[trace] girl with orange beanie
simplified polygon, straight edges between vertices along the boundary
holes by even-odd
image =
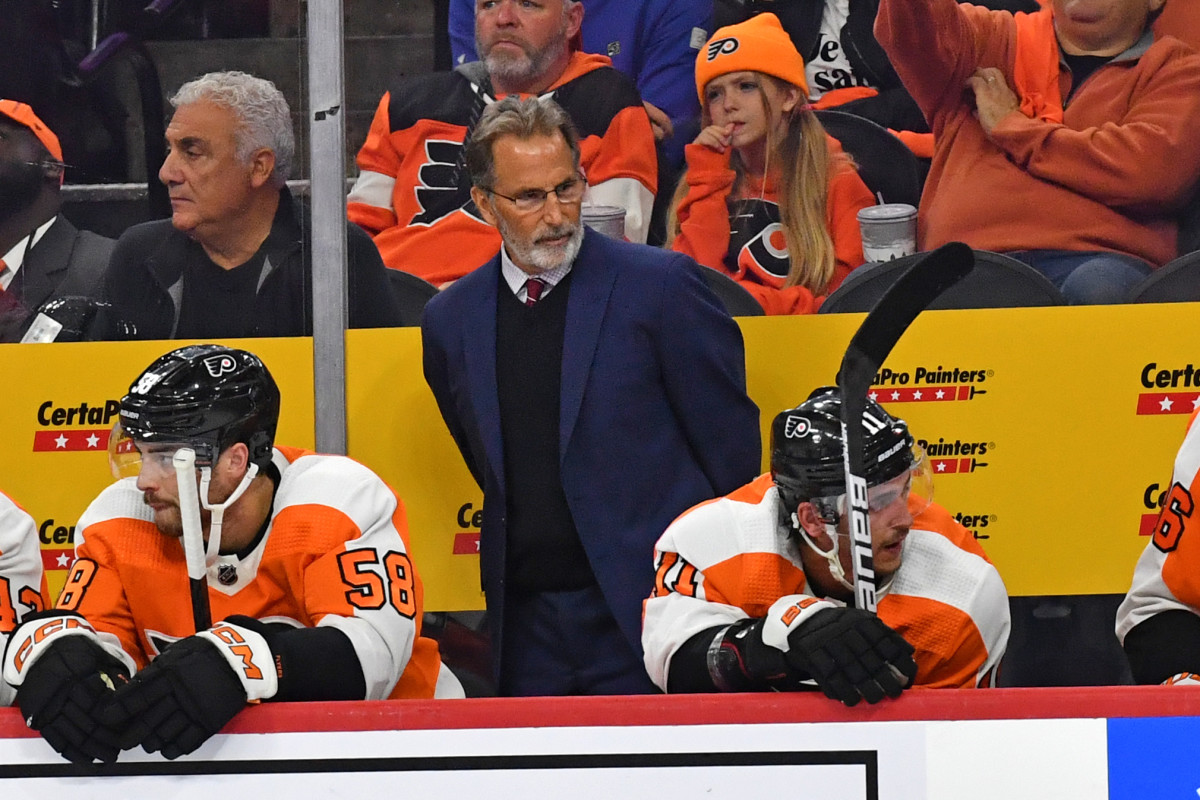
[[[837,141],[829,137],[806,103],[808,91],[803,60],[773,13],[762,13],[746,21],[717,30],[696,59],[696,77],[704,128],[694,142],[685,148],[686,170],[675,192],[668,221],[670,247],[734,278],[760,302],[768,314],[812,313],[849,272],[864,261],[856,212],[875,201]]]

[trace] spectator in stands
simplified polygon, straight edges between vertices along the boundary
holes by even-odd
[[[1037,14],[1016,16],[944,0],[882,0],[875,32],[913,96],[932,123],[937,146],[920,207],[918,244],[927,250],[957,239],[977,248],[1009,253],[1044,273],[1072,303],[1120,303],[1134,284],[1176,255],[1176,212],[1194,190],[1200,175],[1200,150],[1194,132],[1200,128],[1200,58],[1174,38],[1155,39],[1147,24],[1164,0],[1057,0]]]
[[[48,300],[70,295],[100,297],[103,274],[113,248],[113,241],[88,231],[79,231],[60,212],[62,201],[60,190],[64,168],[59,140],[27,104],[0,99],[0,341],[19,341],[37,309]]]
[[[695,56],[712,29],[713,0],[582,0],[584,15],[581,29],[582,51],[607,55],[615,67],[635,82],[651,121],[655,136],[661,143],[668,163],[676,169],[683,163],[683,146],[698,134],[699,106],[690,88]],[[449,0],[449,35],[454,63],[459,64],[477,60],[474,23],[476,0]]]
[[[508,695],[618,694],[654,692],[643,666],[640,642],[641,603],[651,590],[651,575],[641,560],[668,522],[684,508],[730,490],[757,472],[760,456],[757,409],[746,393],[741,333],[705,285],[694,262],[683,256],[585,231],[580,221],[580,145],[566,112],[550,100],[507,98],[484,111],[466,147],[475,205],[504,238],[501,253],[428,302],[423,323],[424,371],[444,419],[484,496],[480,563],[492,638],[492,659],[500,693]]]
[[[853,606],[852,551],[845,491],[840,389],[819,388],[801,406],[781,412],[772,423],[771,471],[720,500],[692,508],[672,523],[655,546],[655,593],[646,601],[643,639],[647,668],[655,683],[668,692],[800,690],[815,688],[848,705],[898,696],[909,685],[932,687],[990,687],[1007,645],[1010,623],[1007,593],[1001,578],[970,533],[932,500],[931,472],[904,421],[892,417],[872,400],[863,412],[867,493],[878,616]]]
[[[1175,460],[1172,482],[1152,535],[1136,565],[1130,590],[1116,613],[1116,633],[1127,655],[1135,683],[1200,685],[1200,558],[1200,535],[1195,528],[1195,499],[1200,488],[1198,477],[1200,470],[1200,425],[1195,425],[1197,413],[1192,414],[1187,432]]]
[[[281,92],[269,81],[239,72],[215,72],[183,85],[171,100],[176,110],[166,132],[168,152],[158,177],[168,187],[173,214],[170,221],[154,221],[131,227],[118,240],[105,279],[104,292],[115,317],[135,325],[134,338],[150,339],[312,335],[310,222],[307,210],[294,200],[286,185],[295,149],[290,111]],[[399,324],[399,315],[380,256],[362,231],[348,224],[349,284],[349,322],[352,327],[380,327]]]
[[[837,287],[848,273],[864,262],[857,211],[876,202],[836,140],[829,136],[806,103],[807,89],[803,60],[773,14],[760,14],[743,23],[718,29],[696,60],[696,85],[703,104],[704,131],[686,149],[687,169],[677,188],[667,232],[675,250],[689,254],[702,264],[732,276],[760,302],[768,314],[812,313],[822,297]]]
[[[422,636],[423,586],[409,554],[406,512],[396,493],[372,471],[348,458],[274,445],[281,395],[273,378],[259,357],[245,351],[212,344],[182,347],[157,358],[133,382],[120,403],[120,425],[109,444],[110,465],[118,480],[102,491],[80,517],[76,535],[76,558],[54,609],[25,621],[14,633],[3,663],[3,680],[15,687],[23,718],[70,762],[115,761],[121,749],[139,746],[172,759],[195,750],[251,702],[462,697],[456,678],[442,667],[436,642]],[[194,541],[203,572],[195,579],[185,551]],[[191,464],[174,460],[185,448],[194,456]]]
[[[0,491],[0,606],[5,612],[0,619],[0,651],[4,650],[12,631],[28,617],[44,610],[46,590],[39,537],[34,519],[8,496]],[[15,690],[7,683],[0,679],[0,706],[10,706],[15,698]]]
[[[483,220],[471,200],[469,178],[463,166],[463,145],[483,109],[505,95],[551,97],[568,112],[581,136],[582,164],[589,186],[585,201],[625,208],[627,238],[645,242],[657,183],[657,160],[649,119],[632,82],[610,66],[608,56],[585,54],[570,47],[580,28],[584,8],[575,0],[489,0],[476,6],[476,41],[483,61],[464,64],[451,72],[401,79],[382,99],[357,160],[360,172],[349,198],[349,218],[373,235],[387,266],[413,273],[438,286],[459,278],[496,254],[500,246],[500,234]]]
[[[820,2],[805,0],[745,0],[745,3],[719,2],[718,6],[729,10],[718,14],[731,24],[765,11],[775,13],[804,59],[809,101],[817,108],[834,108],[866,118],[894,131],[919,155],[927,157],[932,154],[932,138],[909,135],[929,133],[928,123],[905,88],[872,32],[879,0],[827,0]],[[1036,0],[980,0],[977,4],[992,8],[1005,8],[1012,11],[1034,11],[1039,7]]]
[[[1200,11],[1194,0],[1167,0],[1164,4],[1160,15],[1154,22],[1154,29],[1157,36],[1174,36],[1196,50],[1200,50]]]

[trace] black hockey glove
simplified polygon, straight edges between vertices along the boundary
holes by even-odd
[[[139,744],[148,752],[161,752],[164,757],[171,759],[193,752],[226,724],[251,700],[266,699],[273,696],[277,685],[274,665],[270,650],[262,636],[254,631],[224,622],[207,631],[175,642],[118,691],[105,719],[111,726],[125,729],[122,745],[128,749]]]
[[[129,680],[129,672],[125,665],[100,645],[91,626],[82,616],[70,612],[50,611],[31,616],[12,633],[4,657],[4,679],[17,688],[17,703],[28,726],[38,731],[53,748],[71,762],[84,765],[93,761],[115,762],[121,749],[119,731],[101,722],[103,714],[115,695],[115,689]]]
[[[874,704],[886,696],[897,697],[916,675],[912,646],[873,614],[804,596],[788,596],[777,601],[763,618],[746,620],[728,628],[713,644],[710,672],[718,687],[728,690],[773,688],[780,690],[800,689],[807,683],[814,683],[829,697],[853,707],[862,697]]]

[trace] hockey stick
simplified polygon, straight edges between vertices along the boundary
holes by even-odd
[[[875,613],[877,584],[874,568],[864,456],[864,414],[867,395],[877,373],[890,351],[911,323],[933,300],[967,274],[975,266],[972,249],[960,242],[951,242],[929,253],[911,265],[877,302],[852,338],[842,361],[837,379],[842,394],[841,413],[841,432],[845,444],[843,455],[850,532],[852,543],[852,563],[856,607]]]
[[[173,456],[173,464],[177,478],[178,494],[183,534],[182,538],[189,581],[194,625],[197,633],[208,630],[212,625],[208,596],[207,569],[199,500],[195,474],[195,451],[188,447],[180,447]]]

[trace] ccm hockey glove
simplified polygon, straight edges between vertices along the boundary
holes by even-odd
[[[772,605],[765,617],[734,624],[713,642],[710,672],[720,689],[796,689],[812,681],[829,697],[853,707],[862,698],[873,704],[888,696],[896,698],[917,674],[911,645],[871,613],[800,595],[782,597]]]
[[[140,744],[146,752],[159,752],[169,760],[193,752],[226,724],[251,700],[270,699],[277,690],[276,672],[271,650],[262,634],[224,621],[205,632],[176,641],[118,691],[106,717],[110,725],[124,729],[123,747],[130,748]]]
[[[55,750],[73,763],[86,764],[94,761],[115,762],[121,749],[119,731],[101,722],[107,706],[114,700],[115,688],[129,681],[129,670],[100,644],[92,627],[83,617],[72,612],[48,611],[31,616],[10,636],[4,657],[3,679],[17,688],[17,703],[28,726],[38,731]]]

